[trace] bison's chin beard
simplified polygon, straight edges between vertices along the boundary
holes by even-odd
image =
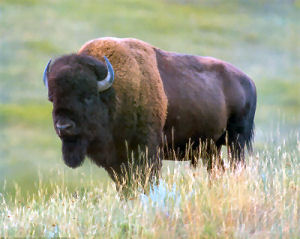
[[[85,140],[81,138],[77,138],[75,139],[62,139],[62,149],[63,159],[66,165],[72,168],[75,168],[81,166],[84,161],[84,160],[86,153],[88,143],[87,140]]]

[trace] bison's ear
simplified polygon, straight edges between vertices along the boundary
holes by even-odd
[[[104,55],[105,63],[106,61],[107,71],[107,76],[102,80],[98,81],[97,87],[98,85],[98,91],[101,92],[106,90],[110,88],[112,85],[114,81],[114,71],[112,66],[108,59]]]
[[[50,59],[44,71],[43,78],[44,85],[45,85],[48,90],[48,75],[50,66],[52,59]]]

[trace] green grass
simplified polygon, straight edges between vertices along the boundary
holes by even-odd
[[[300,1],[259,0],[198,0],[118,0],[114,1],[102,0],[75,1],[71,0],[0,0],[0,237],[20,237],[24,236],[49,237],[64,236],[75,237],[136,238],[298,238],[300,233],[299,193],[300,183],[299,179],[300,151],[299,137],[300,113],[300,34]],[[230,62],[249,75],[256,83],[258,95],[258,106],[255,120],[256,132],[254,158],[247,158],[247,168],[233,172],[227,170],[223,176],[218,173],[211,180],[203,166],[193,170],[185,163],[164,162],[161,186],[146,196],[137,191],[131,200],[122,200],[104,170],[97,167],[87,160],[81,168],[74,170],[67,168],[61,159],[60,142],[53,129],[51,115],[51,105],[47,100],[47,92],[42,82],[43,70],[49,59],[60,55],[77,51],[83,43],[91,39],[105,36],[128,37],[139,38],[165,50],[216,57]]]
[[[203,1],[197,5],[195,1],[182,1],[186,3],[192,2],[194,4],[180,4],[181,1],[163,1],[119,0],[113,4],[109,1],[94,1],[88,0],[75,3],[71,0],[57,1],[31,1],[19,0],[17,1],[2,1],[0,21],[1,25],[0,32],[1,37],[0,44],[1,53],[0,58],[0,101],[4,103],[13,101],[18,103],[33,100],[42,102],[45,97],[41,80],[43,69],[49,58],[76,51],[85,41],[102,36],[135,37],[146,41],[167,50],[203,55],[209,55],[224,59],[236,65],[246,72],[257,81],[274,79],[287,80],[298,80],[299,52],[300,47],[298,16],[299,6],[295,3],[294,5],[268,1],[261,4],[255,1],[256,5],[248,1]]]

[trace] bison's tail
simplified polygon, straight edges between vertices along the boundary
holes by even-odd
[[[255,126],[254,121],[254,117],[249,123],[249,127],[247,131],[248,131],[246,135],[245,136],[245,141],[247,149],[250,155],[251,154],[253,153],[253,147],[254,133]]]
[[[256,91],[254,86],[255,93],[254,91],[254,93],[251,107],[248,115],[248,119],[247,122],[248,122],[246,130],[245,139],[246,146],[249,153],[252,154],[253,152],[253,148],[252,146],[254,138],[254,130],[255,128],[254,119],[256,108],[256,100],[257,102],[256,95]]]
[[[247,116],[242,120],[236,116],[232,116],[229,120],[227,126],[228,138],[227,142],[231,153],[232,160],[237,162],[244,161],[245,155],[245,147],[251,155],[253,151],[252,144],[253,144],[254,132],[254,119],[256,107],[256,94],[253,94],[252,100],[249,102],[250,106]]]

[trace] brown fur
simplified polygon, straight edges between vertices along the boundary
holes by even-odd
[[[158,66],[168,100],[168,114],[164,129],[166,135],[169,142],[174,138],[174,147],[184,149],[190,137],[194,143],[194,147],[200,144],[206,144],[206,149],[204,153],[209,157],[208,168],[212,167],[211,161],[213,157],[219,157],[221,146],[226,143],[226,133],[232,162],[244,161],[244,149],[246,144],[250,149],[253,135],[253,123],[256,105],[256,91],[253,81],[243,73],[230,64],[210,57],[204,57],[171,53],[156,49]]]
[[[138,146],[149,148],[150,155],[155,155],[157,148],[161,143],[163,133],[170,142],[174,131],[175,147],[183,148],[190,138],[197,142],[213,142],[212,147],[217,146],[217,152],[225,141],[225,132],[228,131],[232,155],[239,160],[243,160],[243,151],[246,143],[251,146],[256,99],[255,87],[252,81],[244,74],[229,64],[212,58],[176,54],[163,51],[139,40],[133,39],[101,38],[86,43],[77,54],[61,57],[55,61],[48,74],[49,82],[49,96],[53,103],[53,117],[54,123],[63,121],[70,117],[76,124],[77,136],[69,138],[61,136],[63,143],[64,160],[70,167],[78,167],[82,162],[86,153],[96,164],[105,168],[112,177],[114,171],[118,174],[122,174],[120,165],[128,165],[126,153],[125,141],[127,141],[130,150],[136,151]],[[97,92],[97,81],[101,80],[106,76],[107,72],[102,56],[108,57],[115,71],[115,80],[113,86],[105,92]],[[158,157],[152,157],[151,162],[158,171],[162,164]],[[92,103],[86,104],[86,96],[90,97]],[[208,152],[213,151],[207,147]],[[84,99],[80,99],[82,94]]]

